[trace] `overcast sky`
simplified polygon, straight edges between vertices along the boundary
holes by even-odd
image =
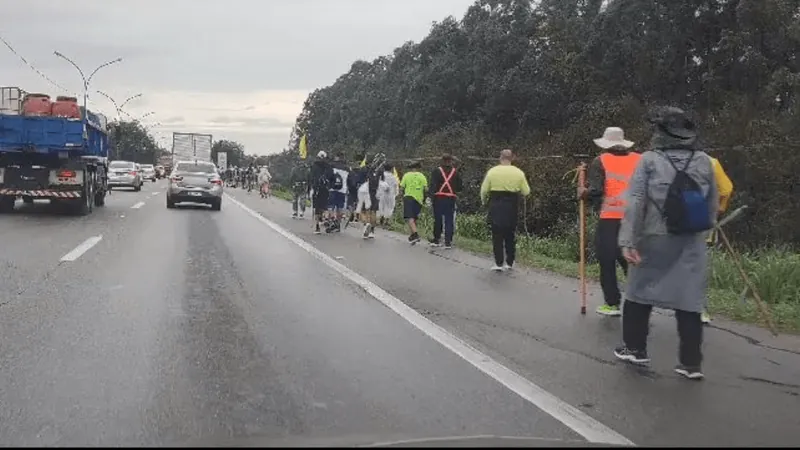
[[[142,122],[150,125],[161,142],[168,142],[173,131],[212,133],[215,139],[234,139],[244,144],[248,153],[264,154],[280,151],[287,144],[292,125],[310,91],[333,83],[357,59],[371,59],[388,53],[408,40],[418,41],[426,36],[432,23],[452,14],[460,19],[474,0],[7,0],[2,0],[0,36],[9,42],[21,56],[57,84],[75,94],[83,89],[79,73],[70,64],[52,54],[56,49],[77,63],[87,74],[100,64],[121,57],[123,62],[101,69],[90,83],[90,109],[99,110],[112,118],[115,114],[113,104],[95,92],[101,90],[119,103],[136,94],[144,94],[123,108],[135,118],[155,111]],[[32,69],[0,43],[0,86],[17,86],[29,92],[44,92],[54,97],[64,93]]]

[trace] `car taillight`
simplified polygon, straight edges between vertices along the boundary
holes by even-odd
[[[183,180],[183,177],[179,176],[172,176],[170,179],[171,182],[178,182]]]
[[[213,184],[218,185],[222,185],[222,180],[220,179],[210,179],[209,181]]]
[[[76,172],[72,170],[62,169],[57,172],[57,177],[60,178],[74,178],[77,176]]]
[[[132,171],[131,170],[130,175],[135,177],[137,174],[137,172],[136,171]]]

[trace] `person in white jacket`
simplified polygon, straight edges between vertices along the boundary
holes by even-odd
[[[271,174],[267,166],[262,166],[258,174],[258,180],[260,187],[260,194],[262,198],[267,198],[270,194],[270,188]]]
[[[378,215],[380,225],[384,225],[388,223],[393,215],[396,204],[396,199],[399,193],[399,182],[393,173],[393,166],[385,163],[384,168],[383,178],[379,184],[378,195],[379,204]]]

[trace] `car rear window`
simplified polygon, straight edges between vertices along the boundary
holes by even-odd
[[[142,165],[141,167],[144,169],[153,169],[153,165]]]
[[[210,164],[201,164],[183,163],[179,163],[174,171],[178,172],[199,173],[206,173],[211,174],[215,173],[214,166]]]
[[[133,168],[134,164],[130,162],[122,161],[115,161],[110,163],[109,167],[112,168],[116,169],[127,168]]]

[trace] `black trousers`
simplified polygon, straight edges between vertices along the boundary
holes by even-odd
[[[512,266],[515,260],[516,246],[515,231],[516,233],[516,225],[512,226],[504,226],[492,225],[491,229],[492,235],[493,251],[496,265],[502,266],[504,262],[511,266]]]
[[[456,201],[456,197],[435,197],[432,202],[434,217],[434,223],[433,238],[434,242],[440,242],[441,237],[443,230],[445,237],[444,241],[446,245],[452,244],[454,230],[454,224]]]
[[[680,344],[679,345],[679,362],[685,366],[694,367],[700,367],[702,360],[701,348],[703,339],[703,326],[700,313],[676,310],[675,315]],[[627,348],[636,351],[647,351],[647,339],[649,332],[649,321],[653,306],[639,303],[628,299],[623,306],[623,340]]]
[[[627,276],[628,265],[618,244],[618,238],[621,221],[620,219],[600,219],[597,224],[595,236],[595,249],[600,269],[600,278],[605,304],[612,306],[619,306],[621,301],[621,295],[617,278],[616,265],[619,264]]]

